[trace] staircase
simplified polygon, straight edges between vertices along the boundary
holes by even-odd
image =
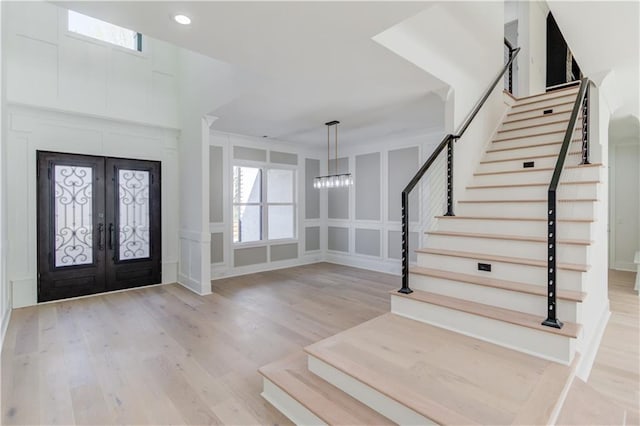
[[[581,117],[577,122],[557,194],[557,316],[565,324],[560,329],[543,325],[547,311],[547,191],[578,91],[575,87],[516,100],[485,151],[469,185],[457,205],[456,216],[438,216],[435,227],[427,233],[425,247],[417,250],[417,264],[408,269],[411,292],[391,292],[391,312],[309,346],[301,353],[261,369],[265,385],[263,396],[297,424],[377,424],[389,421],[400,424],[551,424],[589,421],[575,408],[582,402],[592,401],[600,422],[623,425],[625,412],[596,394],[587,384],[575,377],[582,355],[594,335],[593,322],[582,305],[590,302],[592,251],[603,167],[598,163],[581,165]]]

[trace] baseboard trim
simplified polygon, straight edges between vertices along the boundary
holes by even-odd
[[[349,254],[341,255],[335,254],[330,252],[326,254],[325,259],[326,262],[345,266],[349,266],[364,269],[400,276],[401,274],[401,267],[400,260],[394,260],[374,259],[354,256]]]
[[[211,264],[211,273],[212,281],[228,278],[242,276],[251,274],[271,271],[319,263],[324,261],[321,256],[308,256],[294,259],[274,262],[270,262],[238,268],[221,268],[219,264]]]
[[[586,347],[588,349],[581,354],[578,365],[576,369],[576,375],[581,379],[586,382],[589,376],[602,341],[606,327],[611,316],[611,313],[608,299],[607,303],[602,313],[598,322],[598,327],[592,336],[593,336]]]

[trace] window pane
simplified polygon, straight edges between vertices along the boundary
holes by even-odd
[[[262,210],[261,206],[253,205],[236,205],[233,209],[233,240],[235,243],[257,241],[261,240],[262,236]]]
[[[267,175],[268,203],[292,203],[294,199],[293,189],[294,171],[281,169],[269,169]]]
[[[92,189],[93,179],[92,174],[93,168],[58,165],[54,165],[54,186],[55,190],[54,203],[55,217],[54,221],[55,233],[55,266],[59,267],[80,265],[93,263],[92,204],[93,206]]]
[[[234,166],[233,175],[233,202],[237,204],[252,203],[260,203],[262,198],[261,195],[262,191],[261,184],[261,169],[259,168]]]
[[[294,217],[294,213],[295,209],[293,205],[277,206],[272,205],[268,207],[268,218],[269,240],[278,239],[293,238],[295,237],[294,226],[295,222]]]
[[[68,30],[77,33],[113,44],[134,50],[139,50],[138,36],[137,32],[114,25],[89,16],[84,15],[70,10],[68,13]]]
[[[127,260],[145,258],[150,257],[149,232],[149,171],[119,169],[118,173],[119,193],[119,222],[118,226],[119,238],[118,256],[119,260]]]

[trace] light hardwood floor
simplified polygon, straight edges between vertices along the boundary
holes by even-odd
[[[214,294],[202,298],[177,285],[160,286],[14,310],[2,353],[2,424],[287,424],[291,423],[261,398],[261,378],[256,369],[303,347],[389,311],[389,291],[398,285],[399,277],[324,263],[221,280],[212,282]],[[616,273],[610,277],[610,295],[613,314],[588,383],[628,410],[628,424],[637,424],[639,404],[638,296],[633,293],[633,274]]]

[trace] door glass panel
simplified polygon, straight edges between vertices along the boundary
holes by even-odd
[[[149,232],[149,171],[119,169],[118,177],[119,185],[119,241],[118,260],[128,260],[150,257]]]
[[[54,187],[55,267],[63,267],[89,264],[93,264],[92,227],[92,208],[93,204],[92,191],[92,168],[63,165],[54,165]]]

